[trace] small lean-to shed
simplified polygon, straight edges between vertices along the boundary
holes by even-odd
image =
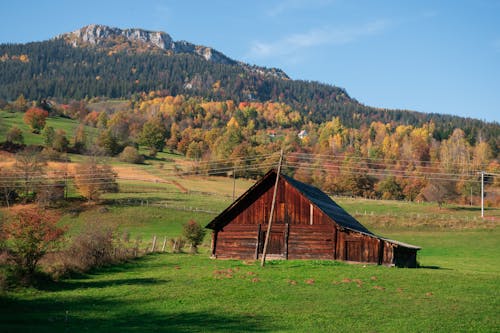
[[[274,217],[266,256],[271,259],[325,259],[404,267],[416,267],[417,263],[416,257],[419,247],[388,239],[373,234],[323,192],[317,188],[280,174],[278,185]],[[262,255],[270,213],[276,176],[276,170],[271,170],[208,224],[205,228],[213,229],[211,255],[216,258],[257,259]]]

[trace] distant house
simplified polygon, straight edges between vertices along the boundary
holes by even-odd
[[[416,257],[419,247],[388,239],[373,234],[358,221],[338,205],[327,195],[319,189],[284,175],[280,175],[278,186],[275,213],[269,240],[267,255],[269,259],[325,259],[405,267],[416,267],[417,263]],[[212,229],[212,256],[218,258],[257,259],[262,255],[270,212],[276,175],[276,171],[270,169],[268,173],[208,224],[206,228]]]
[[[298,133],[298,137],[301,139],[303,139],[307,137],[308,135],[307,131],[306,130],[302,130]]]

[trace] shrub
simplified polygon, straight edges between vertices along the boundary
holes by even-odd
[[[30,282],[33,277],[39,261],[47,252],[56,248],[59,240],[63,237],[65,230],[57,226],[57,217],[48,211],[37,208],[29,208],[19,212],[12,217],[12,221],[3,227],[8,243],[8,247],[11,252],[16,271],[18,272],[25,282]]]
[[[191,219],[190,221],[183,225],[183,235],[187,240],[187,241],[191,246],[191,250],[194,254],[195,253],[197,252],[197,248],[202,242],[205,235],[206,230],[195,221]]]
[[[169,243],[172,249],[172,253],[178,253],[182,252],[184,246],[186,242],[182,237],[177,237],[177,238],[169,240]]]
[[[129,163],[140,164],[144,162],[144,156],[140,154],[136,148],[129,146],[127,146],[120,155],[119,157],[120,161],[126,162]]]
[[[99,267],[113,262],[114,246],[114,228],[103,224],[98,221],[93,222],[88,222],[80,233],[74,237],[70,246],[67,251],[67,256],[69,260],[69,264],[75,270],[83,272],[95,267]]]
[[[23,135],[22,130],[17,127],[18,126],[14,126],[7,132],[6,137],[6,142],[13,143],[22,144],[24,143],[24,139]]]

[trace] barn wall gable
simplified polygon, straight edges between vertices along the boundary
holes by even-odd
[[[327,195],[315,187],[297,181],[282,174],[279,179],[273,223],[269,237],[269,247],[267,253],[271,258],[294,259],[325,259],[412,267],[416,267],[416,253],[421,248],[376,236],[338,205]],[[276,177],[276,172],[272,169],[260,180],[206,226],[213,230],[212,239],[212,256],[220,258],[257,259],[261,256],[271,208]]]

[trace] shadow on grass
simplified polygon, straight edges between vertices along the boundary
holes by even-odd
[[[107,199],[103,200],[102,204],[105,205],[128,206],[132,207],[133,206],[145,206],[157,204],[168,204],[172,202],[185,202],[188,200],[185,198],[176,198],[154,197],[149,197],[143,196],[145,197],[137,198],[132,197],[128,198],[112,199]]]
[[[454,207],[448,207],[449,210],[458,211],[467,211],[476,212],[481,211],[481,207],[469,206],[456,206]],[[485,208],[486,211],[489,208]]]
[[[142,286],[164,284],[170,281],[169,280],[149,278],[129,278],[125,279],[119,279],[97,280],[88,279],[78,280],[68,280],[43,284],[38,287],[39,290],[48,291],[64,291],[80,289],[97,288],[101,288],[125,286]]]
[[[423,269],[440,270],[453,270],[449,268],[444,268],[439,266],[431,265],[420,265],[416,268]]]
[[[153,331],[164,332],[218,332],[222,331],[233,332],[266,332],[275,331],[281,328],[264,315],[248,315],[201,311],[179,311],[176,306],[167,307],[157,306],[148,299],[143,299],[137,302],[123,302],[115,298],[80,296],[56,300],[48,297],[32,299],[3,299],[0,303],[0,331],[5,332],[76,332],[149,332]],[[182,303],[182,299],[177,302]]]

